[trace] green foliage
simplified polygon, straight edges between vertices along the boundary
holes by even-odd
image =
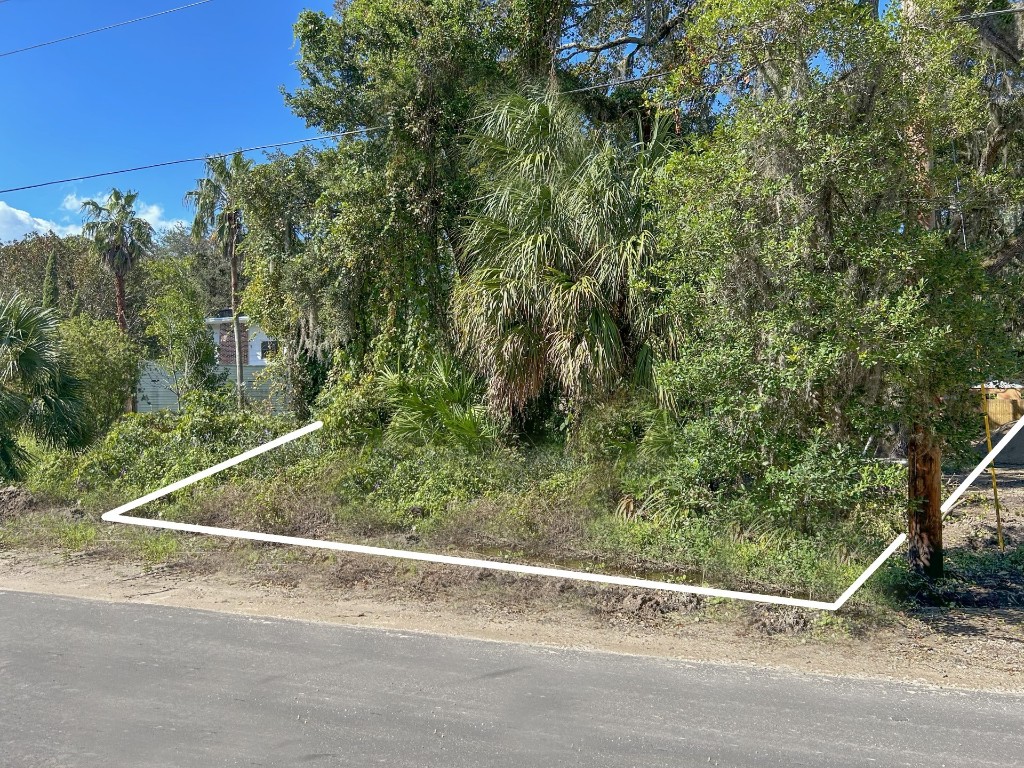
[[[252,163],[239,152],[229,157],[212,157],[206,161],[206,176],[196,181],[196,188],[185,194],[185,203],[196,210],[191,231],[193,241],[200,242],[208,237],[230,257],[245,229],[238,206],[237,190],[252,167]]]
[[[205,302],[201,288],[194,277],[194,264],[190,258],[166,257],[149,261],[146,266],[147,301],[142,313],[148,334],[155,340],[160,355],[158,362],[167,374],[180,406],[181,400],[197,390],[210,388],[216,383],[214,375],[215,351],[211,336],[205,324]]]
[[[415,446],[387,441],[373,451],[348,451],[330,455],[331,468],[326,478],[327,487],[338,497],[344,519],[360,522],[369,530],[425,530],[437,525],[469,502],[509,491],[523,490],[538,478],[538,472],[530,470],[529,461],[520,454],[504,449],[478,454],[468,452],[460,446],[431,445]]]
[[[153,231],[151,225],[135,215],[135,205],[139,194],[132,190],[125,192],[114,188],[102,204],[94,200],[86,200],[82,207],[86,220],[83,230],[84,235],[91,240],[91,247],[105,268],[115,276],[122,278],[139,262],[152,246]]]
[[[46,267],[46,272],[43,286],[42,303],[42,307],[46,309],[54,309],[58,306],[59,294],[59,284],[57,255],[56,251],[51,251],[48,257]]]
[[[52,307],[62,318],[84,313],[98,319],[115,320],[117,315],[115,295],[109,290],[109,274],[91,252],[88,240],[80,236],[60,237],[52,233],[43,235],[31,233],[20,240],[0,245],[0,276],[6,293],[19,292],[26,297],[39,297],[47,295],[47,277],[53,275],[51,267],[56,266],[56,304]],[[130,321],[134,319],[142,292],[138,283],[138,275],[129,274],[126,279],[127,300]],[[130,329],[133,333],[138,329],[130,322]]]
[[[0,479],[17,479],[22,476],[30,460],[28,453],[17,443],[16,432],[24,428],[47,446],[79,447],[88,439],[88,423],[81,396],[81,383],[69,373],[67,361],[61,350],[57,330],[57,319],[52,311],[33,306],[18,293],[7,299],[0,298]]]
[[[290,420],[252,410],[234,410],[230,392],[196,392],[186,398],[181,413],[161,412],[125,415],[103,439],[78,456],[54,455],[35,472],[32,485],[49,489],[66,498],[76,498],[93,491],[113,490],[125,495],[144,493],[180,479],[270,440],[294,428]],[[301,444],[285,447],[233,470],[233,477],[273,476],[278,468],[295,462],[299,456],[316,451],[316,442],[312,439]]]
[[[116,318],[121,329],[127,331],[128,325],[125,283],[126,277],[153,246],[153,229],[151,225],[136,215],[135,206],[139,193],[131,190],[124,192],[114,187],[102,204],[94,200],[83,201],[82,210],[86,220],[83,226],[83,233],[90,241],[90,250],[115,278]]]
[[[224,257],[222,252],[210,238],[194,239],[189,228],[183,223],[179,222],[160,233],[153,255],[155,259],[170,258],[180,259],[187,266],[189,278],[194,284],[194,288],[202,302],[205,313],[209,315],[230,306],[230,265]],[[152,289],[147,289],[147,293],[152,293]]]
[[[493,443],[498,433],[496,426],[489,418],[482,401],[483,388],[475,377],[458,367],[451,358],[439,355],[425,372],[412,375],[386,368],[382,377],[382,385],[392,412],[385,435],[391,440],[419,445],[431,444],[459,446],[471,451],[479,451]]]
[[[482,195],[461,237],[466,272],[455,293],[454,314],[462,346],[489,381],[489,401],[497,411],[515,415],[550,386],[576,404],[608,392],[627,378],[643,377],[650,360],[646,344],[651,331],[651,308],[635,284],[649,269],[654,253],[654,234],[646,188],[664,153],[664,140],[657,132],[649,141],[633,147],[589,126],[584,114],[566,98],[550,91],[532,90],[497,101],[483,114],[473,146]]]
[[[339,7],[337,19],[310,10],[301,14],[295,26],[303,87],[286,97],[289,104],[307,123],[328,131],[372,129],[357,137],[342,138],[335,149],[275,157],[257,170],[248,187],[244,208],[250,232],[244,247],[250,284],[245,301],[249,313],[285,343],[292,366],[306,369],[292,377],[301,388],[296,404],[312,404],[338,351],[358,378],[399,357],[415,367],[428,364],[435,350],[447,346],[446,322],[453,272],[453,245],[470,190],[460,138],[486,85],[497,81],[500,44],[495,38],[494,10],[469,0],[443,0],[427,4],[412,0],[357,0]]]
[[[66,353],[70,372],[81,384],[81,397],[84,409],[85,428],[92,437],[102,436],[124,412],[126,403],[132,397],[138,378],[141,361],[141,349],[134,343],[111,320],[97,320],[87,315],[80,315],[61,322],[58,328],[61,344]]]
[[[622,390],[616,398],[595,405],[584,411],[577,423],[572,425],[567,446],[569,451],[589,461],[628,461],[634,458],[641,442],[661,415],[650,397]]]
[[[318,400],[317,416],[324,424],[324,435],[329,444],[335,447],[363,447],[380,441],[392,412],[392,407],[378,377],[368,376],[357,382],[349,371],[339,372],[335,371]]]
[[[661,339],[656,379],[673,422],[660,438],[668,447],[635,488],[639,498],[693,515],[721,507],[743,527],[760,515],[798,531],[815,532],[870,517],[884,532],[900,503],[900,470],[871,460],[900,452],[911,424],[924,428],[930,439],[956,442],[977,431],[978,420],[967,389],[981,379],[1012,375],[1004,286],[983,268],[990,252],[936,202],[956,198],[969,185],[979,194],[991,194],[992,180],[958,160],[952,146],[973,141],[985,123],[978,74],[961,55],[960,46],[970,46],[970,32],[954,25],[905,26],[892,35],[892,19],[874,19],[868,9],[839,2],[807,8],[790,2],[741,3],[725,0],[702,3],[691,34],[698,61],[710,62],[700,87],[716,89],[724,105],[713,130],[674,154],[659,182],[663,239],[655,284],[667,286],[659,308],[671,331]],[[921,172],[926,153],[935,153],[935,171]]]
[[[459,447],[472,452],[479,452],[493,445],[499,430],[482,405],[483,387],[477,378],[459,367],[449,356],[437,355],[427,369],[414,371],[385,367],[377,375],[368,375],[356,384],[350,373],[335,373],[319,401],[318,417],[325,423],[325,437],[333,446],[376,448],[383,439],[395,445],[430,445]]]

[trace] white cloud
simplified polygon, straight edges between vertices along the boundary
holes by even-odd
[[[157,231],[180,224],[187,224],[183,219],[169,219],[164,216],[165,212],[164,208],[157,204],[148,204],[141,200],[137,200],[136,210],[138,217],[148,222]],[[100,201],[106,201],[106,193],[99,193],[90,197],[80,197],[73,193],[65,196],[61,204],[61,209],[76,213],[80,212],[82,204],[86,199],[93,199]]]
[[[150,223],[153,228],[158,231],[164,229],[180,224],[187,223],[181,219],[168,219],[164,218],[164,210],[162,206],[154,204],[144,204],[140,202],[140,204],[137,210],[137,215],[144,220]]]
[[[18,239],[32,232],[45,233],[51,230],[60,235],[76,234],[81,231],[81,225],[61,224],[48,220],[32,216],[29,212],[15,208],[0,200],[0,242]]]
[[[80,197],[73,193],[65,195],[60,207],[63,210],[75,213],[79,213],[83,202],[87,199],[105,200],[105,193],[101,193],[88,197]]]

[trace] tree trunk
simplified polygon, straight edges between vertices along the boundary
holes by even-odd
[[[941,578],[943,574],[943,561],[941,495],[941,450],[934,439],[920,426],[915,426],[908,442],[907,454],[909,515],[908,520],[909,561],[914,570],[930,578]]]
[[[239,273],[238,262],[236,252],[236,244],[237,234],[235,222],[235,214],[231,213],[229,223],[229,240],[230,290],[232,321],[235,355],[236,391],[236,403],[240,410],[244,405],[244,375],[238,301]]]
[[[127,333],[125,290],[124,276],[119,274],[115,274],[116,319],[118,325],[122,332]]]
[[[935,435],[919,424],[914,424],[908,444],[907,456],[908,476],[908,559],[914,570],[930,578],[941,578],[943,574],[943,561],[941,495],[941,449]],[[934,201],[935,197],[933,138],[928,124],[912,123],[908,127],[908,146],[916,168],[917,183],[926,202],[923,208],[916,211],[918,223],[927,230],[934,230],[938,221]],[[921,23],[918,0],[907,0],[905,5],[908,22]],[[924,392],[924,396],[934,398],[934,406],[938,408],[939,400],[933,393]],[[923,62],[913,62],[913,66],[918,70],[924,66]]]
[[[116,320],[121,331],[127,335],[126,303],[125,296],[125,280],[123,275],[115,273]],[[132,393],[126,400],[124,407],[125,413],[133,413],[137,411],[136,395],[134,389]]]

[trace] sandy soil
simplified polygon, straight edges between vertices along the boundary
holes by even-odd
[[[92,599],[166,605],[254,615],[590,649],[692,660],[779,667],[808,672],[906,680],[941,686],[1024,692],[1024,571],[1004,564],[957,574],[936,598],[943,606],[902,613],[882,613],[853,601],[836,615],[822,613],[617,588],[438,565],[402,563],[362,556],[343,556],[238,542],[180,556],[165,565],[149,568],[97,547],[76,555],[20,549],[0,551],[0,590],[26,591]],[[948,516],[946,549],[975,553],[983,564],[995,551],[995,519],[988,490],[980,482]],[[1000,472],[1004,538],[1010,551],[1024,543],[1024,470]],[[0,503],[0,523],[21,504],[8,494],[6,508]]]
[[[151,569],[85,556],[68,558],[52,554],[0,552],[0,589],[45,593],[101,600],[146,603],[332,623],[457,635],[487,640],[521,642],[693,660],[771,666],[809,672],[907,680],[942,686],[1024,692],[1024,623],[1019,612],[994,610],[926,611],[862,635],[808,631],[806,622],[776,611],[759,620],[757,611],[710,616],[701,607],[674,606],[669,611],[653,597],[609,589],[559,600],[537,592],[536,580],[511,578],[502,583],[454,584],[446,568],[427,567],[403,589],[389,591],[351,579],[355,558],[339,563],[330,577],[299,576],[285,568],[259,577],[251,571],[201,573],[183,565]],[[772,620],[785,629],[769,635]],[[371,564],[355,564],[369,577]]]

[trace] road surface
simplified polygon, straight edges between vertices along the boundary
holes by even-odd
[[[341,766],[533,768],[627,766],[991,766],[1024,766],[1024,698],[703,664],[240,616],[157,606],[109,603],[0,591],[0,764],[5,768],[100,767]]]

